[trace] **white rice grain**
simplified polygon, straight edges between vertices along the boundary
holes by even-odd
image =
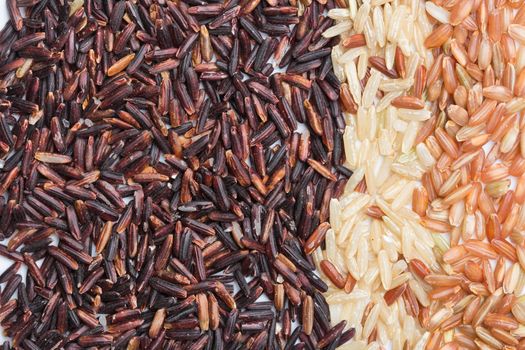
[[[337,59],[337,62],[342,65],[355,60],[356,58],[365,53],[366,53],[367,48],[365,47],[356,47],[358,48],[353,48],[348,50]]]
[[[388,258],[388,254],[385,250],[381,250],[378,255],[379,269],[381,281],[382,285],[385,290],[389,290],[392,282],[392,277],[391,264]]]
[[[361,85],[359,82],[358,74],[356,65],[354,61],[351,61],[344,65],[344,71],[346,75],[350,91],[355,103],[359,105],[361,104],[361,98],[362,92]],[[367,54],[365,53],[359,57]]]
[[[402,108],[398,108],[397,113],[398,111],[398,116],[402,119],[406,121],[424,121],[429,120],[432,114],[430,111],[422,109],[423,110],[418,110]]]
[[[350,10],[351,9],[340,8],[336,8],[328,11],[327,15],[331,18],[338,21],[342,21],[342,20],[346,21],[350,21],[352,18],[352,14]]]
[[[442,23],[449,23],[450,21],[450,12],[444,8],[430,1],[426,1],[428,2],[425,2],[425,8],[428,14],[432,17],[438,21]]]
[[[382,73],[374,69],[372,72],[363,92],[362,100],[362,104],[364,108],[369,108],[372,104],[378,91],[383,75]]]
[[[328,29],[324,32],[323,31],[322,36],[326,38],[330,38],[335,37],[341,34],[346,32],[352,28],[352,22],[349,20],[345,21],[343,21]]]
[[[355,18],[355,22],[353,28],[354,31],[359,34],[363,32],[365,25],[366,22],[369,17],[369,13],[371,9],[371,5],[369,0],[365,0],[358,9],[357,14]]]
[[[376,35],[377,41],[379,45],[381,48],[385,46],[386,42],[385,27],[384,21],[383,14],[380,7],[376,6],[375,8],[374,6],[372,17],[373,21],[373,25]]]

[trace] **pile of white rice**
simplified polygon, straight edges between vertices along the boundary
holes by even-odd
[[[419,110],[392,107],[391,102],[398,97],[412,94],[416,71],[422,65],[430,67],[434,57],[423,45],[424,39],[433,29],[425,13],[424,1],[350,0],[348,8],[331,10],[328,15],[338,23],[323,34],[328,37],[341,36],[341,44],[332,51],[335,73],[350,91],[357,108],[357,114],[345,113],[347,125],[344,136],[346,159],[345,166],[354,171],[340,199],[333,199],[330,208],[331,229],[327,233],[325,250],[318,249],[313,253],[316,264],[327,258],[344,277],[350,274],[356,281],[356,286],[349,294],[331,284],[326,296],[331,309],[333,324],[343,320],[356,329],[356,339],[340,349],[378,349],[387,345],[394,350],[401,350],[407,346],[412,349],[423,349],[428,336],[420,326],[418,320],[407,313],[404,298],[399,296],[389,307],[384,299],[385,292],[406,283],[423,307],[428,306],[427,287],[423,281],[411,273],[407,263],[417,258],[434,271],[440,270],[435,257],[448,249],[446,238],[438,234],[430,234],[419,222],[419,216],[411,210],[413,190],[419,187],[421,176],[431,164],[422,164],[417,152],[426,151],[415,147],[416,136],[424,121],[432,116],[432,104],[427,103],[425,109]],[[369,58],[375,56],[383,57],[387,70],[395,69],[396,48],[400,49],[404,56],[405,76],[393,80],[369,65]],[[343,45],[345,39],[356,34],[364,34],[367,46],[346,49]],[[378,208],[385,214],[376,220],[365,213],[369,207]],[[367,184],[364,193],[355,190],[364,187],[363,181]]]

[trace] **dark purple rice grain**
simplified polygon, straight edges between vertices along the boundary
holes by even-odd
[[[15,262],[7,269],[0,275],[0,283],[5,283],[11,279],[18,271],[22,263],[23,262],[16,261],[18,262]]]

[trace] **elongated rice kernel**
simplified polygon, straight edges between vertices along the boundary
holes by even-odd
[[[388,28],[387,35],[388,40],[394,43],[398,40],[401,27],[407,13],[406,10],[406,6],[401,5],[396,7],[394,11],[391,19],[390,19]]]
[[[362,103],[363,107],[368,108],[371,106],[377,93],[382,77],[382,73],[376,70],[372,70],[371,76],[368,81],[363,92]]]
[[[384,79],[380,84],[379,90],[386,92],[400,91],[409,89],[413,84],[415,79],[411,78],[406,78],[408,79]]]
[[[331,27],[324,32],[322,33],[323,37],[328,38],[336,37],[337,36],[348,31],[352,28],[352,22],[350,21],[343,21],[332,27]]]
[[[366,52],[366,47],[356,47],[358,48],[353,48],[348,50],[343,54],[337,58],[337,62],[338,62],[343,65],[349,62],[353,61],[362,54]]]
[[[346,75],[350,90],[355,103],[359,105],[361,104],[361,98],[362,92],[361,85],[358,78],[357,72],[357,68],[353,60],[344,65],[344,71]]]
[[[435,4],[435,3],[430,1],[426,1],[425,4],[425,8],[428,14],[437,20],[442,23],[449,23],[450,21],[450,12],[444,8]]]
[[[377,6],[373,8],[372,19],[373,17],[373,24],[376,35],[377,41],[379,45],[381,48],[385,46],[386,40],[385,30],[385,26],[383,14],[380,7],[378,6]]]
[[[525,26],[518,24],[513,24],[509,25],[508,30],[510,36],[517,41],[518,41],[523,45],[525,45]]]
[[[381,250],[378,255],[379,271],[380,271],[381,281],[383,286],[386,290],[390,289],[390,286],[392,282],[391,268],[391,264],[388,258],[388,256],[385,250]]]
[[[335,20],[345,20],[350,19],[352,15],[350,10],[349,9],[339,8],[329,9],[327,16]]]
[[[365,0],[358,10],[355,18],[354,19],[354,30],[358,33],[362,33],[364,29],[365,23],[369,17],[369,13],[371,9],[371,5],[369,0]]]

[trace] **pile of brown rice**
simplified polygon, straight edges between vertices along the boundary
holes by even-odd
[[[426,122],[417,137],[418,162],[432,164],[422,178],[423,188],[421,197],[414,198],[413,207],[421,216],[423,226],[434,232],[450,233],[449,250],[443,254],[441,265],[444,272],[428,274],[424,280],[433,287],[429,294],[431,304],[428,317],[422,320],[423,325],[432,332],[427,348],[502,349],[525,349],[525,234],[525,139],[523,111],[525,107],[525,7],[524,1],[494,1],[463,0],[459,1],[435,1],[426,3],[427,14],[436,21],[435,28],[425,41],[425,46],[432,49],[436,57],[427,74],[427,100],[435,103],[437,108],[431,119]]]

